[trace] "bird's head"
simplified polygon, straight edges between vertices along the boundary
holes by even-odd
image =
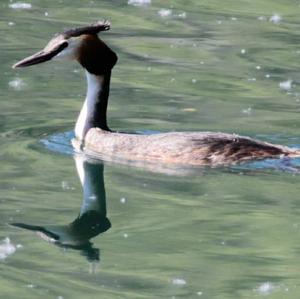
[[[56,59],[67,59],[76,60],[89,72],[96,75],[101,75],[112,70],[117,61],[117,55],[98,37],[98,33],[102,31],[106,31],[110,29],[110,23],[107,21],[100,21],[85,27],[81,27],[68,30],[62,33],[58,34],[53,38],[49,42],[44,49],[16,63],[12,68],[18,68],[25,67]]]

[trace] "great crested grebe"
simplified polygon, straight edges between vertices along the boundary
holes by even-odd
[[[108,21],[94,23],[89,26],[71,29],[55,36],[43,50],[16,63],[13,67],[26,67],[53,59],[70,59],[77,60],[86,71],[87,83],[87,93],[86,98],[76,123],[75,130],[76,139],[82,144],[81,148],[103,156],[128,160],[190,165],[208,165],[213,166],[234,164],[246,161],[265,158],[296,157],[300,156],[300,150],[293,149],[284,146],[272,144],[233,134],[206,132],[174,132],[149,135],[129,134],[113,132],[107,127],[107,105],[109,94],[111,71],[117,61],[117,55],[98,36],[98,32],[109,30],[110,26]]]

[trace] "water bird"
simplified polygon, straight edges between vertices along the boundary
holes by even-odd
[[[52,60],[61,60],[66,59],[77,60],[86,71],[87,85],[87,94],[75,126],[75,134],[76,138],[74,144],[86,151],[99,155],[104,159],[114,158],[131,161],[154,162],[164,164],[214,166],[235,164],[247,161],[269,158],[292,157],[300,157],[300,150],[270,143],[234,134],[207,132],[173,132],[148,135],[144,134],[130,134],[111,131],[107,124],[107,107],[109,95],[111,74],[113,68],[117,62],[117,54],[98,36],[99,32],[110,30],[110,23],[106,21],[100,21],[88,26],[71,29],[56,35],[46,46],[43,50],[16,63],[13,67],[17,68],[30,66]]]

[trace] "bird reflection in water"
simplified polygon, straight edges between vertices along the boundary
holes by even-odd
[[[100,258],[100,253],[98,248],[94,248],[90,240],[100,234],[108,230],[112,226],[106,215],[106,198],[103,172],[104,168],[102,162],[91,160],[82,155],[74,155],[77,172],[83,188],[83,201],[79,215],[74,221],[66,225],[49,225],[45,226],[39,225],[34,225],[23,223],[12,223],[13,226],[29,230],[34,231],[42,238],[58,246],[66,249],[69,248],[80,251],[90,262],[97,262]]]

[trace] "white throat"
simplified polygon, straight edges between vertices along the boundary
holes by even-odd
[[[95,122],[94,118],[96,115],[96,106],[99,101],[99,93],[100,95],[103,87],[104,76],[97,76],[90,73],[86,70],[87,86],[87,93],[86,98],[81,110],[75,126],[75,135],[78,140],[83,140],[85,136],[89,129],[93,127]]]

